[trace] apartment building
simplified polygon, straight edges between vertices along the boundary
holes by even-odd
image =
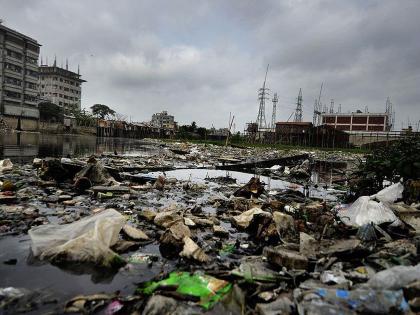
[[[0,24],[0,114],[4,120],[12,123],[17,121],[17,119],[26,118],[34,120],[34,129],[35,127],[35,120],[39,119],[38,102],[38,89],[37,85],[38,81],[38,60],[40,45],[36,40]]]
[[[73,109],[81,109],[81,84],[86,81],[82,79],[78,69],[77,73],[69,70],[66,62],[66,68],[58,67],[55,60],[52,66],[42,64],[39,68],[39,94],[41,99],[44,100],[49,101],[64,108],[65,113]]]
[[[175,129],[176,123],[174,120],[174,116],[170,115],[168,115],[167,111],[163,111],[160,113],[156,113],[152,115],[152,118],[151,123],[153,127],[156,127],[168,129]]]

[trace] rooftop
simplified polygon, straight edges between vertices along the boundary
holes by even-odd
[[[40,44],[34,39],[19,32],[7,27],[0,23],[0,31],[4,31],[8,33],[10,33],[15,36],[20,37],[32,42],[32,44],[39,46],[41,46],[41,44]]]
[[[81,75],[77,73],[70,71],[70,70],[55,66],[40,65],[39,70],[39,74],[40,76],[45,75],[58,75],[62,76],[76,80],[80,82],[88,82],[85,80],[81,79]]]
[[[277,122],[276,125],[289,125],[304,126],[308,126],[312,125],[312,122]]]

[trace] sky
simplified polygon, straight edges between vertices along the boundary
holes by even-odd
[[[263,83],[266,68],[269,63],[267,82],[271,99],[274,93],[278,93],[277,121],[286,121],[295,109],[298,92],[302,87],[303,101],[303,121],[312,121],[313,106],[323,82],[322,102],[329,105],[333,98],[336,110],[341,103],[342,112],[364,110],[366,106],[370,112],[384,112],[387,96],[392,100],[396,114],[395,130],[406,128],[409,123],[416,127],[420,119],[420,1],[416,0],[293,0],[166,0],[118,0],[75,0],[69,1],[47,0],[0,0],[0,18],[6,26],[36,39],[41,45],[41,56],[51,64],[56,54],[58,66],[68,59],[70,70],[76,71],[79,63],[82,76],[87,82],[82,85],[82,107],[87,109],[95,103],[105,104],[132,121],[149,121],[153,113],[167,110],[181,124],[190,124],[193,120],[200,126],[227,127],[230,113],[235,116],[234,123],[235,131],[243,131],[246,123],[256,121],[259,104],[256,94]],[[266,104],[266,121],[271,122],[272,104],[270,99]]]

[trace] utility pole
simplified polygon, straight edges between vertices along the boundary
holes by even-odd
[[[268,88],[266,88],[266,82],[269,65],[268,63],[267,67],[265,77],[262,88],[259,89],[258,96],[259,102],[260,100],[259,106],[259,110],[256,123],[257,123],[259,129],[262,128],[266,128],[265,106],[265,100],[268,99]]]
[[[314,126],[320,125],[321,123],[321,115],[322,109],[321,96],[323,87],[323,83],[322,81],[319,94],[318,99],[315,99],[314,109],[313,118],[313,122]]]
[[[272,98],[273,107],[271,123],[271,129],[275,130],[276,118],[276,111],[278,100],[277,92],[276,94],[275,92],[273,99]]]
[[[393,111],[393,105],[390,100],[390,98],[388,95],[386,102],[386,111],[388,118],[389,130],[392,130],[394,126],[395,120],[395,111]]]
[[[296,105],[297,105],[295,112],[295,115],[294,122],[302,122],[302,92],[301,88],[300,88],[298,96]]]
[[[338,113],[341,113],[342,107],[341,106],[343,105],[339,104],[338,109]]]
[[[229,142],[230,133],[232,126],[235,116],[231,117],[231,113],[230,111],[228,126],[228,131],[226,139],[225,146],[227,146]]]

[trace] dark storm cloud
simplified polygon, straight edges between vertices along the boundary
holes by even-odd
[[[257,91],[262,82],[266,65],[270,63],[268,84],[272,91],[279,93],[279,119],[287,119],[293,110],[299,88],[303,88],[305,120],[312,120],[311,110],[321,82],[325,82],[323,97],[324,103],[329,103],[332,97],[345,111],[368,107],[370,111],[383,111],[386,97],[390,96],[396,107],[398,124],[410,117],[411,122],[419,121],[420,43],[418,39],[420,2],[414,0],[394,1],[389,0],[365,1],[253,1],[249,0],[233,1],[108,1],[0,0],[0,18],[5,19],[5,24],[35,38],[43,45],[41,54],[51,62],[56,53],[59,64],[69,58],[70,66],[75,70],[80,62],[82,74],[87,81],[83,88],[82,104],[86,108],[97,102],[108,104],[134,120],[148,120],[153,112],[168,109],[182,124],[195,120],[200,124],[226,126],[230,111],[235,114],[237,130],[242,130],[245,122],[255,120],[258,108]],[[267,117],[271,117],[271,104],[267,104]]]

